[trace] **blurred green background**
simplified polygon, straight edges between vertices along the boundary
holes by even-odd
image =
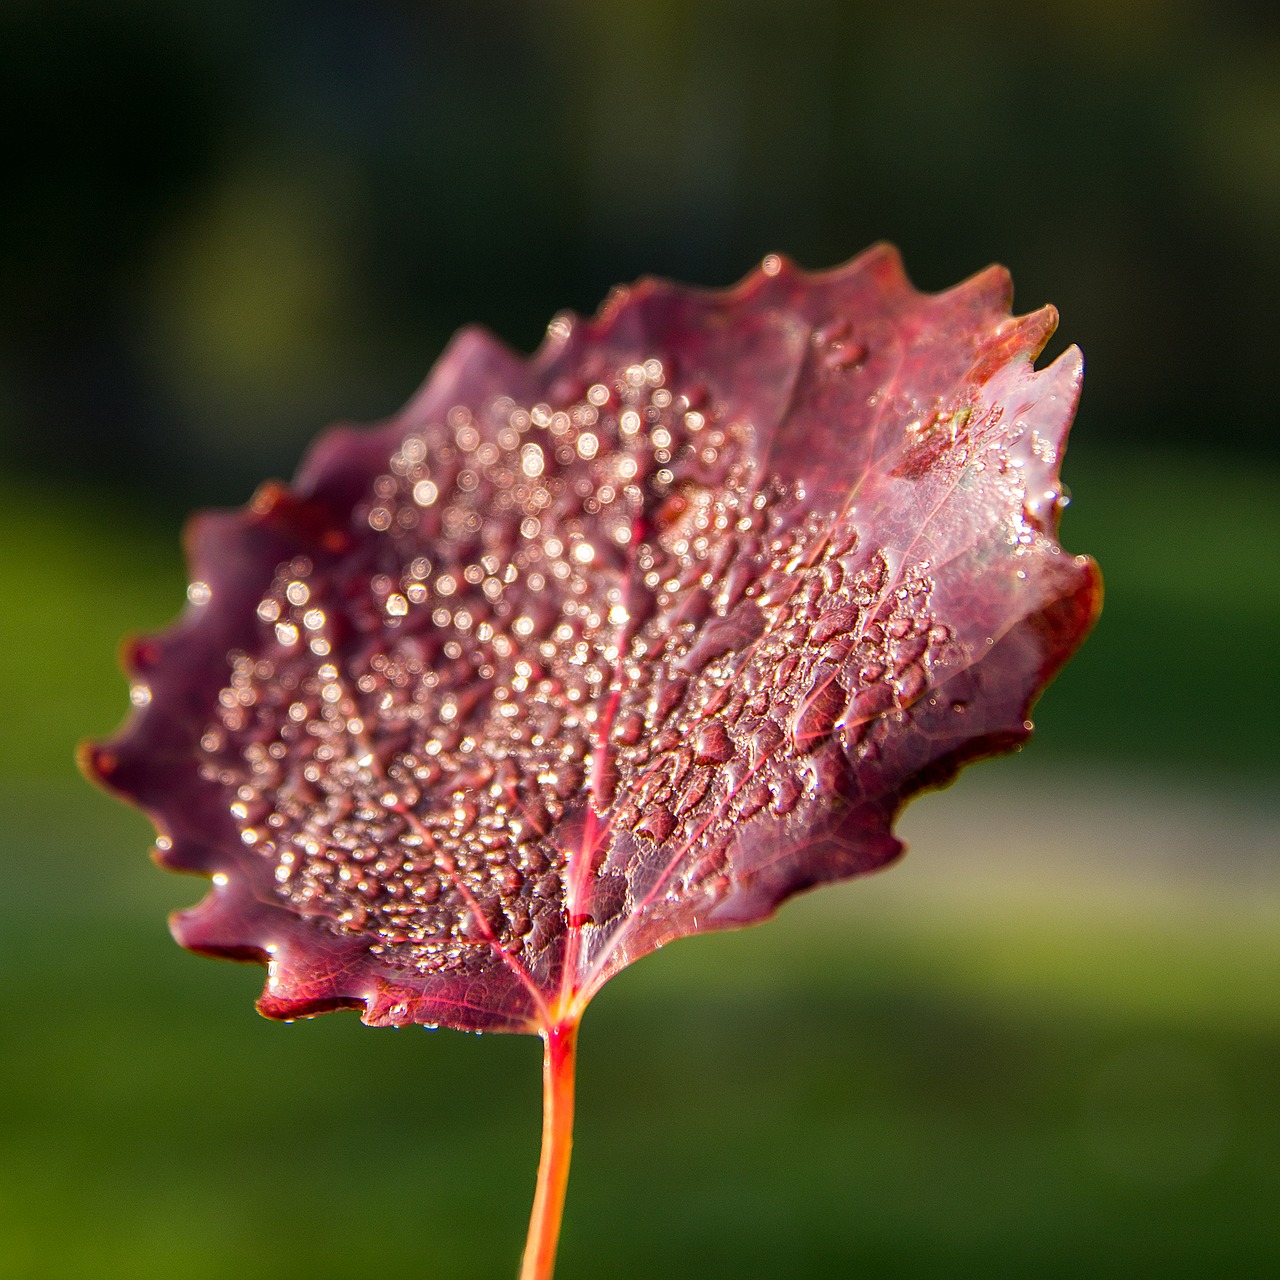
[[[148,824],[82,784],[69,763],[75,741],[113,728],[126,701],[113,657],[119,635],[164,624],[182,601],[181,516],[195,504],[239,504],[264,474],[285,474],[324,422],[385,416],[408,397],[455,326],[479,319],[525,350],[562,306],[591,311],[613,282],[652,272],[723,286],[772,249],[827,267],[880,238],[896,240],[919,287],[941,289],[995,259],[1012,268],[1022,310],[1053,300],[1089,364],[1066,476],[1075,495],[1062,538],[1102,561],[1109,593],[1100,628],[1038,709],[1039,737],[1017,758],[985,765],[908,817],[913,853],[899,870],[792,904],[768,927],[676,945],[620,977],[595,1003],[584,1030],[579,1126],[561,1276],[1268,1277],[1280,1274],[1280,681],[1280,449],[1274,378],[1280,260],[1280,24],[1273,4],[1138,0],[869,6],[826,0],[471,0],[467,3],[11,0],[0,9],[0,108],[7,154],[0,217],[0,850],[7,886],[0,909],[7,1014],[0,1027],[0,1277],[500,1277],[514,1274],[537,1160],[539,1048],[533,1040],[366,1030],[349,1014],[278,1027],[252,1013],[261,971],[191,958],[169,942],[162,919],[201,891],[148,865]]]

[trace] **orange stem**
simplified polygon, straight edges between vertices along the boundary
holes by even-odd
[[[578,1023],[575,1019],[544,1030],[543,1115],[542,1143],[535,1195],[519,1280],[552,1280],[555,1263],[571,1158]]]

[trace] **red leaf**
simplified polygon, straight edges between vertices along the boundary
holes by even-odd
[[[1061,449],[1080,389],[1081,360],[1075,348],[1039,373],[1032,364],[1057,322],[1052,308],[1012,319],[1008,275],[995,267],[938,296],[913,291],[893,250],[880,246],[832,272],[809,275],[774,257],[731,291],[703,292],[649,280],[614,293],[594,320],[558,318],[533,359],[520,359],[478,329],[462,331],[407,409],[378,428],[332,430],[313,450],[292,487],[264,486],[244,512],[200,515],[190,526],[191,606],[173,629],[135,645],[129,657],[138,711],[118,738],[87,753],[90,772],[154,816],[163,864],[213,876],[211,895],[173,921],[177,939],[193,950],[269,964],[261,1011],[282,1018],[356,1005],[367,1021],[529,1032],[572,1019],[610,975],[673,937],[760,920],[800,888],[877,869],[901,853],[891,823],[909,796],[947,781],[966,760],[1011,748],[1028,735],[1028,707],[1087,632],[1099,608],[1100,580],[1092,561],[1063,554],[1056,541]]]

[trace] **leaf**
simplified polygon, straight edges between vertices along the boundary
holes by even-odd
[[[1057,323],[1051,307],[1012,319],[1008,274],[995,267],[938,296],[914,292],[893,249],[876,247],[834,272],[807,274],[774,256],[731,291],[697,291],[650,279],[614,293],[594,320],[560,317],[529,361],[474,328],[460,333],[409,406],[376,429],[334,429],[311,452],[292,487],[265,485],[243,512],[200,514],[189,527],[190,606],[172,630],[134,643],[126,655],[137,711],[120,736],[86,753],[89,772],[152,814],[162,864],[213,877],[211,894],[172,923],[188,949],[268,964],[261,1012],[286,1019],[351,1005],[369,1022],[534,1032],[577,1017],[593,993],[622,967],[678,936],[761,920],[798,889],[880,868],[902,852],[891,825],[908,797],[949,780],[966,760],[1013,748],[1027,736],[1029,705],[1084,637],[1100,606],[1097,567],[1057,546],[1058,468],[1082,373],[1075,348],[1038,373],[1032,365]]]

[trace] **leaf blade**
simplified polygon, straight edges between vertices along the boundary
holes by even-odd
[[[1012,318],[1008,274],[995,267],[938,296],[915,292],[894,250],[880,245],[832,272],[809,275],[776,258],[729,291],[697,291],[650,280],[614,294],[595,319],[557,318],[538,353],[524,361],[479,329],[462,330],[405,411],[373,430],[336,429],[316,444],[292,487],[264,486],[245,512],[200,516],[189,529],[192,605],[176,626],[128,655],[141,706],[120,737],[89,754],[88,771],[149,811],[162,831],[164,865],[214,876],[212,894],[174,922],[177,939],[193,950],[268,963],[262,1012],[284,1018],[355,1005],[367,1020],[521,1031],[544,1029],[647,951],[683,934],[761,920],[797,890],[885,866],[902,851],[891,824],[910,795],[948,780],[964,762],[1020,743],[1031,702],[1086,634],[1101,602],[1097,567],[1057,546],[1058,468],[1082,373],[1074,348],[1040,372],[1032,364],[1057,323],[1052,308]]]

